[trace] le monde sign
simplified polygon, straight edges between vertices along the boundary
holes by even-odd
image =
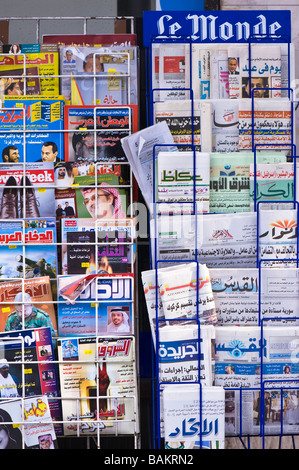
[[[246,43],[250,39],[262,34],[265,41],[270,41],[281,38],[282,42],[291,41],[291,15],[289,10],[278,10],[246,11],[242,11],[216,11],[190,12],[176,11],[172,12],[148,11],[143,12],[143,42],[145,47],[149,47],[152,41],[163,40],[168,38],[181,40],[183,41],[189,38],[192,42],[217,43],[225,42],[240,43]]]

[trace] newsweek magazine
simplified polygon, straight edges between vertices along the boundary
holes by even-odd
[[[239,212],[245,212],[250,211],[252,198],[253,188],[251,180],[252,171],[255,159],[257,164],[274,164],[277,162],[286,163],[286,154],[282,151],[260,151],[256,153],[247,151],[237,152],[214,152],[210,154],[210,212],[222,213]]]
[[[130,273],[124,274],[101,274],[58,276],[58,335],[61,337],[67,337],[97,335],[113,335],[134,334],[134,276]]]
[[[220,387],[201,387],[197,384],[188,384],[172,385],[173,384],[164,386],[163,393],[163,411],[165,448],[178,450],[183,449],[225,449],[225,432],[224,413],[225,405],[224,389]],[[185,400],[178,400],[178,396],[183,396]]]
[[[39,50],[38,52],[32,52],[17,54],[12,54],[0,55],[0,76],[2,75],[2,71],[12,70],[16,67],[26,68],[26,75],[29,68],[36,67],[38,71],[37,75],[39,76],[40,84],[40,94],[46,97],[51,97],[59,95],[59,54],[57,50],[47,51],[43,51]]]
[[[55,290],[51,285],[51,279],[47,276],[30,279],[21,280],[6,280],[0,283],[0,331],[5,332],[30,328],[49,327],[53,337],[57,336],[57,320],[53,298]]]
[[[194,152],[190,151],[178,152],[171,152],[159,151],[157,159],[157,179],[156,188],[157,192],[156,199],[159,202],[164,202],[166,208],[168,205],[168,212],[172,212],[176,206],[181,213],[189,213],[194,211],[192,201],[197,201],[197,207],[202,212],[209,212],[210,173],[210,154],[205,152]],[[163,211],[158,206],[157,211]],[[191,202],[191,204],[186,204],[186,202]]]
[[[129,106],[65,106],[65,142],[65,160],[71,162],[93,161],[110,162],[125,162],[127,160],[119,140],[137,131],[138,127],[138,110],[136,105]]]
[[[55,398],[60,396],[58,377],[58,372],[56,368],[54,349],[52,339],[51,330],[48,326],[43,328],[32,328],[24,330],[0,333],[0,339],[1,363],[8,366],[10,374],[14,377],[14,381],[9,384],[3,380],[0,386],[0,394],[1,398],[26,397],[34,397],[40,395],[44,395],[48,398],[51,415],[53,420],[57,421],[61,421],[61,406],[60,401]],[[55,430],[57,434],[61,434],[62,428],[61,424],[55,423]]]
[[[180,151],[192,150],[192,144],[195,148],[195,150],[203,152],[212,152],[211,104],[207,102],[198,100],[190,101],[192,100],[166,100],[168,101],[154,103],[154,122],[157,123],[165,120],[173,137],[175,143]]]
[[[254,98],[281,98],[281,46],[270,44],[265,45],[257,44],[251,44],[249,45],[233,45],[228,48],[229,74],[229,98],[251,98],[251,90],[254,90]],[[251,59],[249,64],[249,46],[251,49]],[[234,67],[229,65],[234,60]]]
[[[162,215],[150,221],[151,227],[152,261],[168,261],[174,264],[183,260],[190,260],[197,261],[202,264],[206,264],[208,268],[217,268],[234,267],[243,268],[256,267],[257,259],[257,213],[244,212],[229,214],[197,214],[197,216],[186,214],[170,216]],[[157,237],[157,250],[155,246],[155,237]],[[197,260],[194,259],[197,252]]]
[[[40,218],[38,219],[25,219],[22,221],[4,221],[0,222],[0,228],[1,232],[0,239],[0,254],[1,258],[0,269],[0,278],[34,278],[44,276],[48,276],[52,279],[56,278],[57,270],[56,226],[56,218]]]
[[[49,150],[52,148],[52,153],[56,154],[56,162],[64,160],[64,137],[63,133],[64,125],[63,111],[65,99],[61,96],[55,96],[30,95],[21,97],[11,96],[5,96],[3,103],[3,108],[0,113],[1,123],[0,146],[0,151],[10,145],[15,145],[18,149],[20,157],[20,162],[42,162],[42,149]]]
[[[215,385],[226,387],[226,422],[231,425],[226,429],[228,434],[238,434],[242,428],[242,434],[259,434],[262,430],[269,435],[282,432],[282,425],[284,433],[298,433],[298,421],[295,410],[291,407],[293,401],[297,401],[298,393],[293,387],[297,388],[298,374],[298,360],[296,356],[298,341],[298,327],[283,326],[282,328],[267,326],[263,328],[263,336],[261,340],[261,327],[230,327],[215,327],[216,334],[215,349]],[[239,390],[229,390],[229,388],[235,389],[242,387],[242,398]],[[239,405],[242,399],[242,413]]]
[[[0,219],[36,218],[42,217],[47,218],[55,217],[54,194],[54,167],[52,162],[45,163],[31,162],[26,164],[25,168],[23,164],[14,163],[13,165],[9,164],[3,164],[0,168]]]
[[[136,365],[134,360],[135,350],[135,337],[129,336],[104,338],[92,336],[84,338],[67,338],[58,340],[58,352],[61,388],[64,435],[97,435],[98,431],[102,435],[129,435],[138,432],[138,411],[136,401],[137,389]]]
[[[159,346],[157,351],[159,363],[159,381],[161,384],[166,383],[198,382],[200,381],[202,385],[209,386],[213,385],[214,381],[214,349],[213,351],[215,336],[214,326],[208,325],[186,325],[181,326],[177,325],[166,326],[159,331]]]
[[[209,271],[206,266],[195,262],[183,263],[170,267],[158,269],[158,275],[159,289],[165,320],[172,320],[177,324],[190,323],[191,319],[198,319],[203,324],[213,324],[217,323],[214,299],[211,287]]]
[[[134,246],[135,232],[134,221],[131,219],[98,220],[93,218],[82,219],[61,219],[62,263],[62,274],[82,274],[101,271],[109,273],[124,272],[132,272],[134,268],[135,256],[135,250]],[[74,261],[77,260],[77,265],[81,258],[82,263],[75,268],[80,270],[80,272],[69,272],[74,270]],[[79,243],[74,248],[72,245],[72,236],[78,238]],[[83,249],[87,258],[83,262]],[[72,255],[72,263],[69,262]],[[84,246],[86,242],[89,246]]]
[[[272,100],[262,99],[254,100],[254,119],[252,119],[252,100],[248,99],[239,100],[239,150],[268,150],[287,150],[292,151],[293,114],[292,109],[293,105],[291,101],[283,98],[284,99],[270,99]]]
[[[60,84],[61,86],[61,93],[70,104],[79,105],[119,105],[138,104],[138,87],[137,83],[138,63],[138,47],[131,45],[121,46],[117,45],[109,47],[96,47],[72,46],[68,45],[59,47],[60,63],[60,72],[62,76]],[[66,51],[70,52],[72,56],[72,61],[66,61]],[[96,65],[95,72],[93,69],[94,62]]]

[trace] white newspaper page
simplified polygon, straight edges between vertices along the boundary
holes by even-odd
[[[211,60],[211,99],[219,99],[221,100],[229,98],[229,82],[228,59],[228,55],[227,51],[221,51],[212,53]]]
[[[174,145],[174,141],[166,122],[161,122],[121,139],[121,144],[128,160],[132,168],[136,180],[145,200],[146,204],[150,207],[153,200],[153,176],[152,171],[154,158],[157,158],[159,150],[167,151],[178,150]]]
[[[258,325],[259,301],[258,295],[259,273],[257,268],[239,269],[213,269],[209,270],[216,311],[217,319],[219,325],[237,326],[242,325]]]
[[[190,46],[176,42],[175,46],[172,44],[160,44],[159,51],[159,78],[160,98],[161,100],[184,99],[186,98],[186,85],[185,80],[186,48]]]
[[[165,426],[165,449],[224,449],[225,443],[224,410],[224,390],[219,387],[204,387],[200,389],[199,385],[193,384],[184,384],[180,385],[167,385],[163,391],[163,411]],[[184,400],[178,400],[178,396],[184,396]],[[202,421],[199,420],[201,415]]]
[[[256,44],[251,44],[251,59],[249,64],[249,45],[233,45],[228,48],[229,89],[229,94],[230,98],[251,98],[251,89],[255,98],[274,98],[281,97],[281,49],[280,45],[266,44],[268,45]],[[248,81],[251,77],[251,83]]]
[[[166,100],[168,101],[154,103],[154,117],[155,123],[166,121],[175,143],[178,147],[179,151],[193,150],[192,145],[195,146],[195,150],[205,152],[212,152],[212,119],[211,115],[212,111],[211,104],[207,102],[199,100],[193,100],[193,107],[191,100]]]
[[[239,152],[239,100],[223,99],[208,100],[212,105],[212,152]]]
[[[267,209],[260,209],[258,213],[259,226],[258,243],[259,261],[264,261],[260,264],[265,267],[277,264],[277,260],[282,259],[290,260],[297,258],[297,209],[280,209],[274,210],[265,208]],[[291,261],[286,265],[287,261],[279,264],[286,266],[295,264]]]
[[[164,327],[159,332],[159,346],[158,350],[159,358],[159,378],[160,382],[170,382],[174,383],[179,382],[196,382],[200,380],[203,385],[213,386],[214,375],[213,377],[212,344],[215,337],[214,327],[210,325],[194,325],[185,325],[181,326],[173,325]],[[198,340],[200,330],[200,342]]]
[[[182,320],[199,319],[202,324],[213,324],[217,322],[214,299],[211,286],[209,270],[206,266],[192,262],[158,270],[159,287],[164,314],[166,320],[180,320],[179,324],[182,324]]]
[[[273,99],[269,100],[265,99],[254,100],[254,126],[252,130],[252,99],[239,100],[239,150],[267,150],[269,149],[276,150],[282,149],[291,151],[292,135],[292,102],[286,99]]]
[[[153,261],[157,253],[157,259],[170,261],[174,263],[178,260],[195,260],[196,255],[199,263],[206,264],[208,268],[229,268],[234,267],[243,268],[256,267],[257,259],[257,220],[256,213],[246,213],[222,214],[200,214],[196,216],[187,214],[171,216],[162,215],[151,221],[152,253]],[[157,239],[157,250],[155,250],[155,235]]]
[[[250,163],[250,197],[251,201],[250,205],[252,211],[257,208],[257,204],[264,201],[269,202],[273,201],[282,203],[290,201],[294,201],[294,164],[290,162],[284,163],[265,163],[263,164],[259,163],[255,165]]]
[[[195,210],[192,204],[185,204],[188,202],[198,201],[198,206],[202,208],[201,212],[209,212],[210,171],[210,153],[188,151],[180,152],[165,152],[161,151],[158,155],[157,162],[157,201],[173,203],[168,205],[168,213],[174,211],[174,205],[178,209],[180,213],[191,213]]]

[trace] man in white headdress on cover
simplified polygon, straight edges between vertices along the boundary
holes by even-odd
[[[8,361],[5,359],[0,359],[0,397],[3,398],[19,397],[19,394],[17,388],[17,383],[13,376],[10,374]]]
[[[107,328],[107,332],[116,333],[129,333],[130,331],[129,319],[128,315],[125,310],[121,307],[115,307],[111,309],[111,323],[107,325],[109,326]]]

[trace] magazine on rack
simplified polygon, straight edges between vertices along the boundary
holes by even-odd
[[[157,190],[156,199],[159,202],[165,202],[163,209],[160,206],[156,209],[160,212],[165,211],[169,213],[174,211],[176,206],[179,213],[190,213],[194,211],[194,207],[192,202],[197,201],[197,209],[201,212],[209,212],[209,197],[210,175],[210,153],[188,151],[180,152],[166,152],[162,151],[158,153],[157,162],[157,182],[156,186]],[[191,204],[186,204],[186,202],[191,202]]]
[[[122,46],[133,45],[137,46],[137,38],[136,34],[125,33],[127,34],[45,34],[41,37],[43,42],[42,46],[45,47],[49,44],[57,44],[60,46],[70,45],[79,46],[95,46],[99,45],[104,46],[111,46],[118,45]],[[65,55],[65,60],[73,60],[69,56]]]
[[[163,411],[165,448],[178,450],[183,449],[225,449],[225,428],[224,419],[225,403],[224,390],[220,387],[202,387],[197,384],[182,384],[178,385],[166,385],[163,391]],[[178,400],[178,396],[183,396],[185,400]]]
[[[135,352],[135,341],[133,336],[125,336],[121,338],[104,338],[92,336],[84,338],[67,338],[58,340],[58,350],[59,364],[61,388],[64,435],[96,435],[98,431],[103,435],[115,435],[119,434],[126,435],[138,432],[138,415],[136,406],[137,386],[134,356]]]
[[[131,105],[129,106],[100,106],[65,106],[65,141],[65,160],[71,162],[93,161],[110,162],[117,161],[122,162],[127,161],[119,140],[137,131],[138,122],[137,105]]]
[[[235,67],[229,67],[229,98],[251,98],[251,90],[254,90],[254,98],[274,98],[281,97],[281,49],[280,45],[266,44],[268,45],[256,44],[248,45],[233,45],[228,48],[228,59],[231,63],[234,58]],[[250,64],[249,61],[249,46],[250,48]]]
[[[1,71],[0,69],[0,95],[3,99],[5,95],[14,95],[18,96],[23,95],[37,95],[41,94],[40,82],[37,67],[27,67],[24,73],[24,68],[21,64],[20,66],[13,66],[9,70]]]
[[[55,288],[52,289],[51,281],[48,276],[38,277],[38,278],[22,280],[8,280],[0,283],[0,305],[1,309],[0,320],[0,332],[7,332],[29,328],[50,327],[53,337],[57,336],[57,322],[55,308],[53,303],[53,299],[55,292]]]
[[[52,162],[46,163],[31,162],[25,165],[14,163],[13,165],[8,163],[1,166],[0,171],[0,219],[37,218],[41,217],[46,218],[55,217],[54,194],[54,170]]]
[[[250,150],[254,151],[255,147],[258,150],[287,150],[292,151],[293,116],[292,107],[292,102],[286,99],[270,99],[272,100],[263,99],[253,100],[254,112],[254,125],[252,130],[252,100],[247,99],[239,100],[239,150]]]
[[[175,143],[180,151],[192,150],[192,145],[195,146],[195,150],[205,152],[211,152],[212,148],[211,110],[211,104],[207,102],[198,100],[190,101],[192,100],[166,100],[168,101],[154,103],[154,121],[157,123],[165,120],[173,137]]]
[[[131,219],[98,220],[93,218],[89,219],[81,218],[83,219],[61,219],[62,260],[62,274],[84,274],[88,272],[95,272],[104,271],[111,273],[123,273],[132,271],[134,262],[134,221]],[[72,236],[79,240],[80,245],[72,246]],[[84,252],[86,260],[82,258]],[[72,272],[75,268],[79,272]],[[96,257],[96,248],[98,252]],[[69,262],[71,257],[72,263]],[[86,243],[90,245],[85,246]],[[76,266],[74,264],[75,260]]]
[[[30,52],[30,48],[26,47],[28,52],[22,52],[18,54],[11,53],[13,54],[0,55],[0,76],[7,71],[13,71],[12,76],[16,67],[26,69],[26,74],[28,74],[29,69],[36,68],[38,73],[35,75],[39,76],[40,86],[40,93],[45,97],[51,97],[59,95],[59,54],[57,50],[47,51]],[[37,80],[38,78],[33,78],[33,80]]]
[[[0,239],[0,255],[1,259],[0,270],[0,278],[14,278],[18,277],[25,278],[34,278],[44,276],[48,276],[51,278],[56,278],[57,270],[56,226],[56,218],[25,219],[23,221],[4,221],[0,222],[0,228],[1,232]]]
[[[134,334],[134,314],[133,310],[134,292],[134,275],[130,273],[125,274],[111,274],[107,275],[101,274],[58,276],[58,334],[62,337],[86,336],[99,334],[104,335]]]
[[[263,425],[265,434],[276,434],[282,431],[281,425],[285,433],[298,433],[298,419],[296,413],[292,408],[292,401],[298,402],[298,392],[291,387],[296,388],[298,379],[298,359],[296,355],[299,334],[298,327],[283,326],[282,328],[267,326],[263,328],[263,336],[261,340],[261,327],[230,327],[216,327],[215,356],[215,384],[226,388],[226,422],[230,425],[227,429],[228,434],[235,434],[239,432],[242,422],[242,432],[249,434],[259,434]],[[240,390],[229,391],[229,387],[234,389],[242,387],[242,414],[240,406]],[[262,379],[264,386],[264,397],[260,388]],[[263,405],[265,412],[261,413]],[[283,397],[281,396],[282,390],[283,386]]]
[[[222,214],[198,214],[196,218],[190,214],[170,216],[162,215],[157,217],[157,220],[151,220],[151,239],[153,264],[157,258],[159,261],[166,260],[174,264],[183,260],[194,260],[197,251],[198,262],[204,264],[209,268],[232,267],[256,267],[257,249],[257,218],[256,213],[246,213]],[[154,245],[156,235],[157,239],[157,251]],[[194,238],[197,232],[197,239]]]
[[[153,163],[157,158],[159,151],[174,151],[178,148],[175,146],[173,137],[165,121],[161,122],[153,125],[137,132],[125,138],[121,139],[121,144],[130,165],[148,208],[150,208],[153,201]]]
[[[250,203],[253,191],[251,184],[251,164],[254,168],[254,161],[259,164],[281,162],[286,162],[286,157],[284,152],[266,151],[260,151],[256,153],[242,151],[244,152],[232,152],[222,153],[214,152],[210,154],[210,212],[222,213],[239,212],[245,212],[250,211]]]
[[[1,365],[6,368],[6,372],[10,374],[9,381],[1,377],[0,390],[0,394],[1,398],[12,398],[29,397],[34,400],[37,395],[45,395],[49,400],[49,407],[53,421],[61,421],[61,405],[59,400],[54,398],[60,396],[58,377],[58,371],[56,370],[55,357],[51,333],[51,329],[48,327],[40,328],[32,328],[24,330],[0,333]],[[57,434],[62,434],[62,425],[57,423],[54,426]]]
[[[64,103],[64,97],[60,96],[55,97],[50,97],[39,95],[17,97],[15,96],[5,96],[3,103],[3,108],[0,113],[2,129],[0,143],[0,151],[12,144],[18,148],[19,158],[19,162],[53,162],[57,163],[64,159],[64,137],[63,133],[64,125],[63,113]]]
[[[108,47],[77,47],[68,45],[59,47],[60,61],[60,70],[61,75],[67,78],[61,78],[61,93],[70,104],[77,105],[119,105],[138,104],[138,89],[137,82],[138,60],[138,51],[137,46],[130,45],[122,46],[117,45]],[[66,51],[72,54],[72,59],[67,62],[66,57]]]

